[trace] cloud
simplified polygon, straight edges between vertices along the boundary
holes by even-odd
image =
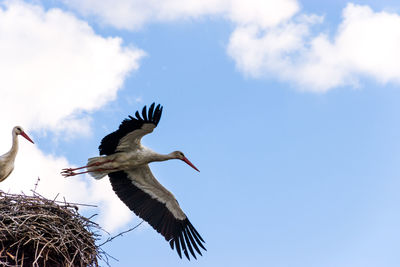
[[[88,16],[92,15],[98,18],[101,22],[118,28],[134,30],[143,27],[146,23],[165,21],[170,21],[178,19],[198,17],[207,14],[217,13],[223,10],[225,5],[226,0],[197,0],[185,1],[173,0],[157,1],[151,0],[147,1],[139,0],[99,0],[64,0],[65,4],[77,10],[84,15]]]
[[[254,77],[271,76],[278,77],[282,80],[292,82],[295,86],[308,91],[323,92],[336,87],[345,85],[358,86],[362,77],[371,78],[382,84],[390,82],[398,84],[400,80],[400,29],[400,16],[394,13],[382,12],[374,12],[370,7],[352,4],[348,4],[343,11],[343,20],[332,38],[324,33],[313,35],[311,29],[314,24],[323,22],[321,17],[307,17],[292,19],[285,23],[276,27],[265,29],[255,26],[244,28],[237,28],[231,37],[228,47],[228,53],[234,60],[238,69],[250,76]]]
[[[105,38],[96,34],[88,24],[72,15],[56,8],[45,10],[39,6],[17,1],[8,1],[0,5],[0,112],[1,116],[0,135],[0,150],[5,153],[11,146],[11,130],[14,125],[22,125],[29,134],[35,131],[62,132],[67,135],[80,134],[90,134],[90,112],[98,109],[108,102],[114,100],[118,91],[129,73],[137,69],[144,52],[134,47],[124,46],[120,38],[112,37]],[[65,179],[60,176],[60,170],[71,165],[65,158],[43,153],[38,147],[21,139],[20,144],[20,152],[17,156],[15,170],[7,180],[0,184],[0,190],[18,192],[22,190],[27,193],[32,189],[37,177],[41,179],[38,192],[52,199],[58,193],[69,201],[98,204],[100,208],[100,218],[109,230],[113,230],[127,222],[132,216],[130,211],[111,193],[104,194],[105,191],[111,192],[110,183],[94,181],[90,178],[80,177]],[[118,210],[121,221],[110,221],[103,215],[112,210]]]
[[[359,6],[350,4],[343,10],[343,21],[340,26],[333,45],[336,50],[336,54],[340,55],[346,65],[348,64],[355,72],[371,75],[381,82],[385,83],[391,81],[400,82],[400,14],[384,12],[374,12],[369,6]]]
[[[391,82],[398,84],[400,77],[399,71],[400,19],[399,14],[387,12],[375,12],[370,7],[349,3],[343,10],[342,21],[336,30],[330,31],[316,32],[313,26],[320,23],[323,29],[323,17],[316,14],[306,14],[300,11],[299,1],[293,0],[276,1],[260,0],[241,1],[237,0],[195,0],[181,1],[175,0],[155,1],[133,0],[99,0],[72,0],[64,3],[84,14],[96,17],[103,23],[122,29],[137,30],[146,24],[207,17],[223,17],[236,25],[227,45],[227,53],[234,61],[238,70],[249,77],[258,78],[273,77],[292,84],[296,87],[306,91],[323,92],[339,86],[359,86],[361,78],[367,77],[383,84]]]
[[[104,38],[96,34],[88,24],[59,9],[52,9],[45,11],[41,7],[13,1],[8,3],[0,11],[0,64],[1,85],[0,98],[4,101],[0,109],[7,110],[12,110],[18,121],[26,127],[32,129],[45,128],[58,131],[73,127],[72,131],[87,131],[85,123],[79,123],[79,127],[73,123],[60,123],[64,118],[68,118],[70,122],[79,122],[77,114],[83,111],[94,111],[109,101],[115,99],[118,90],[129,72],[138,68],[139,59],[145,54],[140,50],[132,47],[123,47],[121,38]]]
[[[64,3],[81,13],[87,16],[91,15],[96,17],[103,23],[122,29],[137,30],[149,23],[164,22],[186,19],[195,19],[206,16],[222,16],[240,25],[251,23],[256,23],[263,26],[269,26],[278,24],[283,20],[291,17],[299,8],[298,4],[296,0],[283,0],[279,1],[267,0],[250,0],[246,1],[236,0],[189,0],[185,1],[175,0],[153,1],[155,0],[85,0],[65,0]]]
[[[270,74],[276,69],[283,71],[293,64],[292,54],[303,50],[305,45],[304,40],[309,34],[309,19],[295,23],[289,23],[265,29],[261,28],[257,25],[250,25],[238,27],[235,29],[230,38],[227,50],[228,54],[235,60],[236,65],[239,70],[248,75],[254,77],[258,77]]]
[[[270,0],[250,0],[246,1],[238,0],[226,1],[229,3],[227,12],[230,19],[239,26],[250,25],[257,25],[264,28],[274,26],[290,18],[299,11],[299,3],[295,0],[274,1]]]

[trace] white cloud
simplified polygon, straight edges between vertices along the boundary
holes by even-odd
[[[120,38],[105,38],[97,35],[87,23],[59,9],[52,9],[45,11],[42,7],[18,1],[9,1],[0,5],[0,104],[1,123],[0,127],[1,153],[5,153],[11,146],[11,130],[14,125],[22,125],[29,134],[35,131],[46,131],[61,132],[68,134],[90,134],[90,117],[81,113],[89,113],[99,108],[109,101],[114,100],[118,90],[129,73],[138,68],[140,59],[144,54],[140,49],[123,46]],[[0,184],[0,190],[18,192],[22,190],[27,193],[32,189],[37,177],[40,177],[39,192],[48,197],[55,197],[57,193],[71,201],[99,204],[101,214],[117,210],[120,221],[109,221],[106,216],[99,215],[106,228],[113,230],[127,222],[132,216],[130,212],[111,190],[109,183],[96,181],[87,177],[76,177],[65,180],[60,174],[60,170],[71,165],[65,158],[44,154],[38,147],[27,142],[22,138],[20,142],[20,152],[17,156],[15,170],[7,180]]]
[[[228,54],[234,59],[239,70],[251,76],[256,77],[262,76],[266,73],[271,73],[276,69],[282,70],[292,63],[291,54],[304,49],[304,40],[305,36],[309,35],[309,31],[308,22],[302,23],[288,23],[267,29],[263,29],[256,25],[252,25],[241,27],[237,27],[230,37],[228,49]]]
[[[364,74],[368,74],[383,82],[395,81],[400,82],[400,14],[384,12],[375,12],[367,6],[360,6],[349,4],[343,12],[344,20],[340,27],[334,44],[338,54],[342,55],[346,64],[349,64],[354,70]]]
[[[147,23],[162,22],[185,19],[193,19],[205,16],[223,16],[238,24],[243,25],[251,23],[256,23],[262,26],[268,26],[275,25],[290,17],[300,9],[296,0],[283,0],[279,1],[267,0],[250,0],[246,1],[236,0],[189,0],[185,1],[175,0],[166,0],[162,1],[150,0],[64,0],[65,4],[75,9],[85,15],[94,15],[103,23],[119,28],[137,30]]]
[[[102,23],[111,25],[118,28],[129,29],[140,29],[144,24],[159,21],[170,21],[178,19],[197,17],[207,14],[211,14],[220,12],[224,10],[227,0],[192,0],[188,1],[172,0],[159,1],[155,0],[150,0],[146,1],[140,0],[68,0],[64,0],[64,3],[74,8],[85,15],[95,15]]]
[[[323,22],[323,17],[314,14],[308,15],[300,12],[299,2],[295,0],[274,1],[270,0],[251,0],[247,1],[233,0],[195,0],[181,1],[175,0],[155,1],[133,0],[75,0],[64,2],[84,14],[97,17],[104,23],[120,28],[136,30],[145,24],[210,16],[223,17],[233,22],[236,27],[231,36],[226,50],[234,60],[238,70],[251,77],[273,77],[290,82],[303,90],[323,92],[335,87],[347,85],[358,86],[361,77],[368,77],[382,83],[394,82],[398,84],[400,80],[399,65],[400,53],[398,48],[400,44],[400,16],[395,13],[374,11],[369,7],[349,3],[343,10],[343,20],[331,37],[326,33],[316,33],[311,29],[314,24]]]
[[[249,0],[245,1],[239,0],[231,0],[229,4],[229,9],[227,10],[228,16],[231,20],[241,26],[244,25],[256,25],[264,28],[274,26],[292,17],[299,10],[299,6],[296,0],[273,1],[259,0]]]
[[[72,15],[64,12],[59,9],[51,9],[45,12],[41,7],[13,1],[7,3],[4,9],[0,9],[0,67],[1,83],[0,98],[4,101],[0,109],[13,110],[19,122],[28,128],[33,129],[45,127],[54,130],[63,130],[67,127],[72,127],[79,130],[76,124],[59,124],[66,117],[70,118],[82,111],[94,111],[109,101],[115,99],[117,90],[121,87],[124,79],[129,72],[138,68],[138,60],[144,55],[141,50],[122,46],[122,40],[118,38],[104,38],[96,34],[86,22],[77,19]],[[80,122],[80,127],[87,132],[85,124]]]
[[[326,34],[313,35],[309,33],[314,20],[301,20],[294,23],[293,19],[286,23],[269,29],[252,28],[236,29],[231,37],[228,48],[228,53],[235,61],[238,69],[249,75],[257,77],[262,76],[273,75],[283,80],[288,80],[305,90],[322,92],[338,86],[347,85],[358,86],[360,77],[370,77],[381,83],[393,82],[400,83],[400,29],[400,15],[386,12],[374,12],[370,7],[350,4],[343,10],[343,20],[332,39]]]

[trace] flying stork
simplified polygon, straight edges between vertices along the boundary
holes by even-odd
[[[11,150],[4,154],[5,155],[0,156],[0,182],[4,181],[11,173],[13,171],[14,167],[14,163],[18,150],[18,135],[22,136],[29,141],[33,143],[34,143],[27,134],[26,134],[21,126],[15,126],[12,131],[12,145]]]
[[[169,154],[159,154],[141,144],[141,138],[147,134],[151,133],[158,124],[162,113],[162,106],[152,103],[147,112],[146,105],[142,111],[142,117],[136,110],[135,118],[131,116],[127,119],[123,120],[118,129],[103,138],[99,147],[100,157],[89,158],[86,166],[75,168],[67,168],[62,170],[62,175],[66,177],[84,173],[88,173],[96,179],[101,179],[108,174],[113,189],[119,198],[138,216],[147,222],[168,241],[172,249],[175,248],[180,258],[182,258],[181,250],[190,261],[189,252],[196,260],[196,252],[202,255],[199,247],[205,250],[204,241],[180,207],[173,194],[159,183],[150,170],[148,163],[158,161],[164,161],[172,159],[180,159],[196,170],[200,171],[179,151],[175,151]],[[74,171],[86,168],[86,171],[74,172]]]

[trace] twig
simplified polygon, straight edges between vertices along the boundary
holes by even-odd
[[[33,192],[36,192],[38,185],[40,181],[40,177],[38,177],[36,183],[35,183]]]
[[[74,205],[79,206],[94,207],[98,207],[97,205],[89,204],[76,203],[72,202],[68,202],[67,205],[67,206],[71,206],[72,207]],[[31,191],[33,194],[42,198],[46,198],[45,197],[37,192],[36,192],[32,190]],[[65,198],[64,201],[52,200],[52,202],[63,204],[65,204]],[[55,199],[58,197],[59,193],[58,193]]]
[[[135,226],[114,236],[109,238],[104,242],[102,244],[98,245],[100,247],[116,238],[117,237],[121,236],[126,233],[127,233],[135,229],[141,225],[144,221],[143,219],[142,221]]]

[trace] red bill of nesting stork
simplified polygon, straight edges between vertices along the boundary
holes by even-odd
[[[86,166],[75,168],[63,169],[62,175],[66,177],[84,173],[88,173],[96,179],[101,179],[108,174],[113,189],[119,198],[138,216],[146,221],[169,242],[172,249],[176,249],[178,254],[182,259],[182,251],[190,261],[189,253],[196,259],[196,252],[201,255],[200,247],[205,250],[204,241],[180,207],[173,194],[159,183],[150,170],[148,163],[158,161],[164,161],[172,159],[180,159],[196,170],[200,171],[179,151],[175,151],[169,154],[159,154],[141,145],[141,138],[145,135],[151,133],[158,124],[162,113],[162,107],[153,103],[147,112],[146,105],[142,111],[142,117],[136,110],[135,117],[130,116],[120,124],[119,129],[103,138],[99,147],[100,154],[105,156],[89,158]],[[85,167],[86,171],[74,172]]]
[[[4,154],[5,155],[0,156],[0,183],[4,180],[10,175],[14,168],[14,163],[18,150],[18,135],[22,136],[29,141],[33,143],[34,143],[27,134],[26,134],[21,126],[15,126],[12,131],[12,145],[11,150]]]

